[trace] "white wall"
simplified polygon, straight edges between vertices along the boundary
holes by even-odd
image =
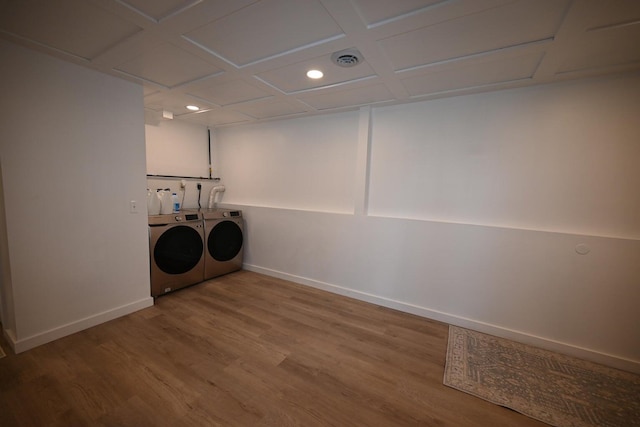
[[[0,40],[0,61],[3,65],[2,92],[0,99],[0,155],[6,224],[6,248],[2,248],[3,266],[8,265],[10,272],[3,271],[2,294],[12,296],[12,320],[6,323],[5,332],[17,352],[153,304],[150,297],[147,222],[146,214],[144,116],[140,86],[49,57]],[[140,202],[140,213],[128,213],[131,199]]]
[[[208,153],[209,149],[207,127],[178,120],[166,120],[145,125],[147,173],[153,175],[187,176],[196,177],[209,177],[209,170]]]
[[[282,208],[290,208],[317,211],[345,213],[353,213],[355,192],[355,169],[358,135],[358,112],[325,116],[321,119],[306,118],[241,127],[216,132],[216,138],[221,138],[221,144],[216,144],[220,175],[225,181],[234,184],[227,188],[224,197],[225,203],[231,203]]]
[[[179,178],[166,178],[148,177],[147,188],[154,190],[168,188],[183,200],[185,208],[198,208],[197,182],[202,184],[201,207],[206,207],[211,189],[230,180],[235,184],[216,196],[216,201],[284,208],[291,207],[304,210],[346,213],[354,213],[354,204],[356,171],[352,168],[356,161],[358,132],[358,112],[327,116],[325,121],[310,119],[289,120],[285,128],[278,122],[238,128],[235,136],[243,141],[237,154],[243,160],[223,169],[219,150],[220,145],[216,143],[216,131],[211,131],[213,177],[220,177],[219,181],[187,178],[184,199]],[[161,122],[161,127],[146,126],[147,162],[154,158],[168,157],[165,144],[171,141],[184,141],[186,150],[171,151],[179,164],[193,157],[197,150],[187,148],[198,146],[206,135],[206,126],[186,123]],[[155,170],[148,169],[148,174],[153,174]]]
[[[640,342],[637,338],[640,292],[640,196],[638,192],[640,149],[638,115],[640,111],[640,78],[637,74],[605,79],[586,80],[374,109],[369,116],[368,111],[217,130],[216,141],[221,173],[227,188],[223,202],[243,209],[246,220],[245,267],[398,309],[584,357],[626,369],[640,371]],[[332,184],[339,196],[324,194],[316,182],[324,176],[340,177]],[[334,160],[313,161],[324,145]],[[576,252],[577,245],[586,245],[591,251],[584,256]],[[299,164],[311,172],[297,175]],[[362,121],[370,120],[371,133]]]
[[[640,179],[640,170],[637,166],[639,149],[637,117],[640,107],[640,85],[637,78],[628,76],[623,78],[542,86],[526,90],[505,91],[461,98],[444,99],[428,103],[375,110],[371,170],[370,214],[382,216],[458,222],[640,239],[639,197],[634,190]]]
[[[13,297],[13,290],[11,286],[11,273],[8,253],[8,246],[6,220],[4,201],[4,188],[2,180],[2,159],[0,156],[0,254],[3,254],[0,258],[0,322],[3,326],[3,330],[15,331],[15,316],[13,308],[14,304]]]
[[[200,207],[207,207],[210,192],[213,187],[225,184],[220,180],[209,180],[209,139],[207,126],[176,120],[166,120],[156,123],[146,123],[145,129],[147,168],[147,175],[164,175],[185,177],[186,178],[168,177],[147,177],[147,188],[154,192],[159,189],[169,189],[177,194],[184,208],[192,209],[199,207],[197,184],[201,183],[200,202]],[[215,145],[212,144],[211,164],[212,168],[212,177],[217,177],[219,173]],[[181,181],[185,181],[185,188],[181,189]],[[217,194],[216,201],[221,199],[221,194]],[[212,140],[216,136],[212,133]]]

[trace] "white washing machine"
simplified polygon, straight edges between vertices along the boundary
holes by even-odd
[[[155,215],[149,216],[151,296],[155,297],[203,281],[204,277],[204,223],[201,214],[196,212],[182,212],[178,214]]]
[[[204,209],[200,210],[204,220],[205,240],[205,267],[204,278],[205,280],[242,269],[243,257],[244,228],[242,212],[238,210],[220,209],[215,208],[213,209]]]

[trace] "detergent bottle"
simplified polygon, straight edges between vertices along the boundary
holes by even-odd
[[[169,188],[164,190],[160,189],[158,191],[161,207],[160,214],[173,214],[173,207],[172,194]]]
[[[172,193],[172,199],[173,213],[179,213],[180,209],[180,203],[176,193]]]
[[[161,206],[159,196],[157,191],[152,191],[148,189],[147,192],[147,203],[148,215],[159,215]]]

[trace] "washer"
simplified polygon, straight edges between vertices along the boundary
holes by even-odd
[[[150,262],[151,286],[151,296],[155,297],[203,281],[204,277],[204,223],[201,214],[196,212],[190,213],[185,213],[149,216]]]
[[[200,211],[203,215],[205,228],[205,269],[204,278],[205,280],[242,269],[243,257],[243,246],[244,228],[242,212],[238,210],[220,209],[204,209]]]

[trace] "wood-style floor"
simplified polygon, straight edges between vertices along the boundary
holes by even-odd
[[[0,360],[0,426],[321,426],[546,426],[540,422],[442,385],[448,327],[444,324],[247,271],[240,271],[158,298],[155,306],[17,355],[12,354],[4,340],[1,345],[9,355]]]

